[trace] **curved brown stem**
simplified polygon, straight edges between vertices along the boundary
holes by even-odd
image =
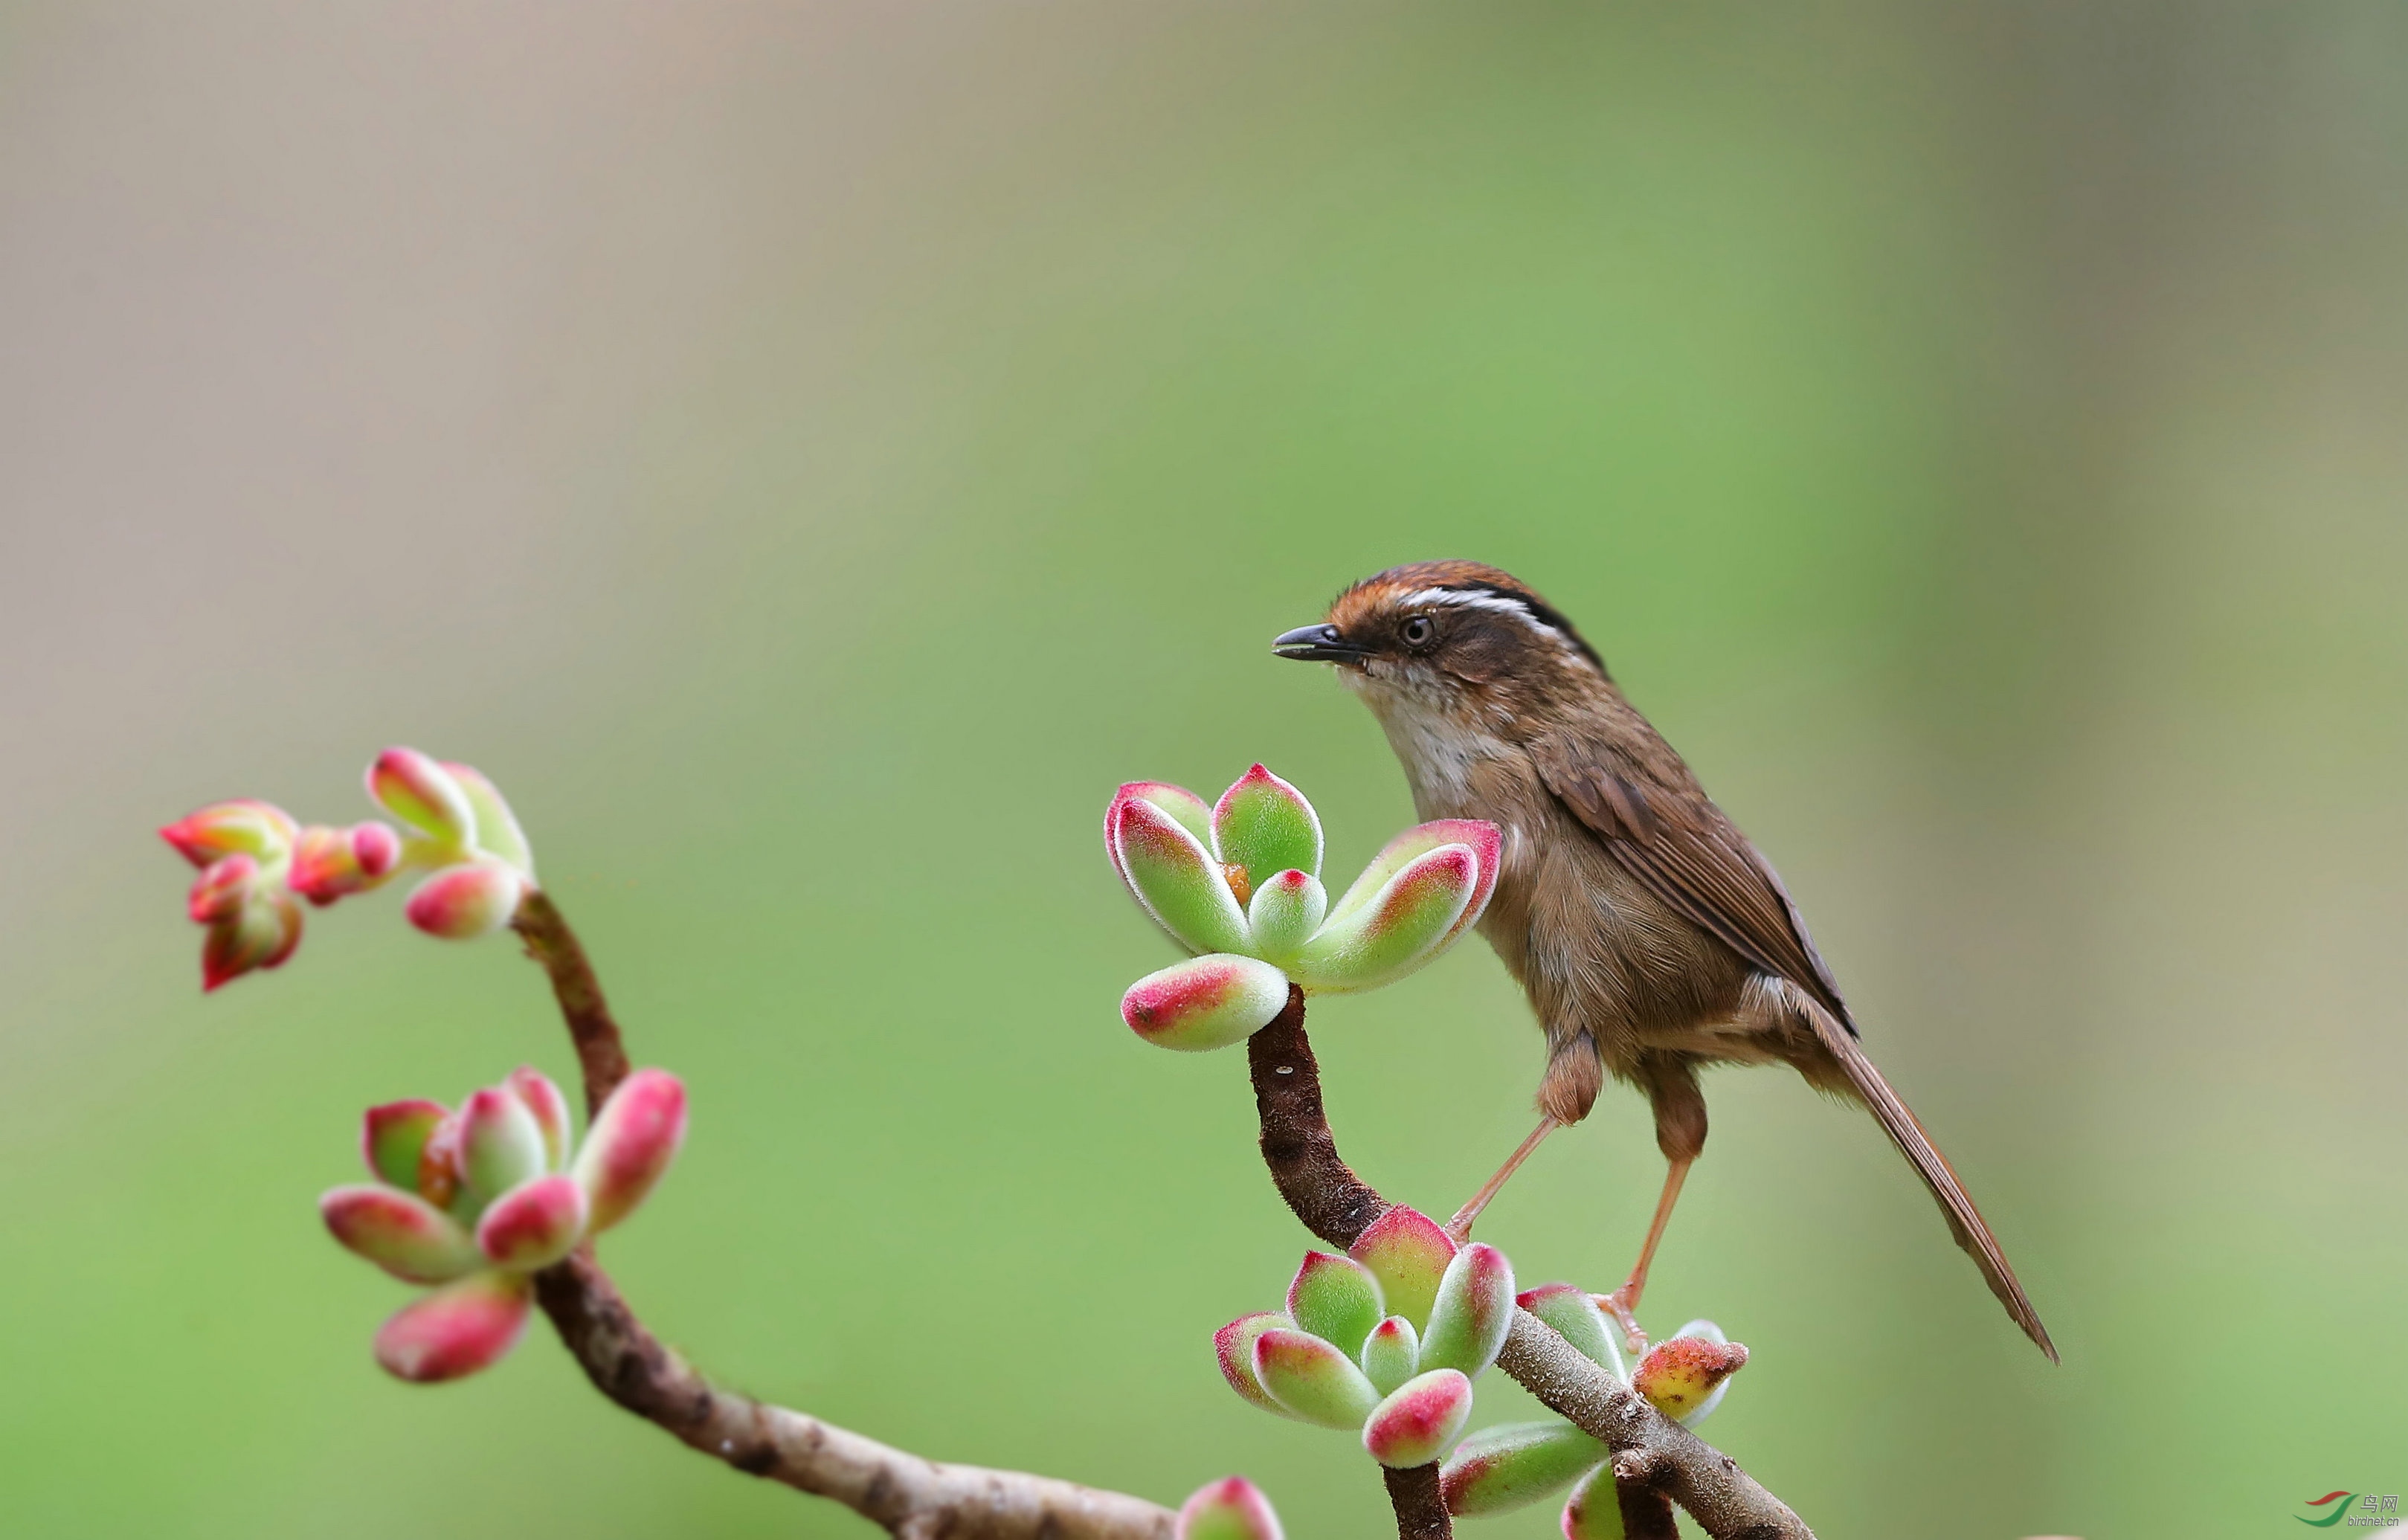
[[[543,967],[551,982],[580,1062],[590,1117],[628,1075],[630,1064],[619,1028],[609,1011],[598,979],[578,938],[544,891],[533,889],[524,895],[511,922],[524,943],[527,954]]]
[[[904,1540],[1170,1540],[1176,1517],[1141,1498],[1025,1473],[943,1463],[896,1449],[821,1419],[715,1386],[644,1327],[586,1247],[536,1276],[538,1301],[591,1381],[614,1403],[736,1469],[841,1503]],[[523,898],[513,924],[550,977],[580,1061],[589,1115],[629,1072],[623,1040],[581,946],[555,905],[538,891]]]
[[[1528,1311],[1517,1309],[1497,1366],[1556,1413],[1607,1444],[1613,1452],[1617,1487],[1669,1496],[1717,1540],[1813,1540],[1808,1526],[1727,1457],[1663,1416]],[[1261,1123],[1261,1147],[1275,1185],[1297,1217],[1321,1240],[1343,1250],[1390,1205],[1346,1166],[1327,1124],[1315,1062],[1305,1030],[1303,992],[1292,987],[1288,1003],[1277,1018],[1249,1041],[1249,1060]]]

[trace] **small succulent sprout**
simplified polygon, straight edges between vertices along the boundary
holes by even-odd
[[[294,841],[289,882],[295,893],[322,907],[344,896],[368,891],[389,877],[399,867],[402,852],[401,839],[389,824],[370,820],[345,829],[315,824],[302,829]]]
[[[1333,1345],[1300,1330],[1274,1326],[1259,1333],[1254,1345],[1254,1376],[1275,1402],[1298,1419],[1323,1426],[1346,1430],[1358,1429],[1381,1400],[1366,1376],[1348,1356]]]
[[[1420,1374],[1383,1398],[1364,1423],[1362,1437],[1367,1451],[1383,1465],[1401,1470],[1436,1462],[1458,1437],[1470,1413],[1474,1394],[1469,1378],[1455,1368],[1441,1367]]]
[[[1295,787],[1256,763],[1214,804],[1168,782],[1132,782],[1120,787],[1105,813],[1105,844],[1114,868],[1144,911],[1185,949],[1216,966],[1186,973],[1176,967],[1148,977],[1124,997],[1124,1018],[1151,1042],[1191,1050],[1226,1046],[1269,1023],[1290,981],[1311,993],[1363,991],[1395,981],[1434,959],[1480,916],[1494,887],[1501,846],[1497,826],[1474,820],[1440,820],[1398,835],[1334,906],[1322,881],[1323,830],[1316,811]],[[1251,959],[1280,974],[1276,989],[1264,974],[1246,1010],[1208,1011],[1188,990],[1231,986],[1230,958]]]
[[[212,990],[245,973],[276,967],[291,956],[302,937],[301,898],[321,906],[381,885],[406,868],[429,872],[406,901],[405,913],[414,926],[443,938],[465,939],[489,934],[510,922],[534,883],[532,857],[523,831],[493,782],[470,765],[437,761],[414,749],[396,748],[384,751],[366,773],[368,791],[408,833],[374,820],[348,826],[301,825],[280,808],[253,798],[211,804],[160,830],[161,836],[202,871],[187,900],[191,919],[208,928],[203,948],[204,989]]]
[[[1419,1332],[1426,1331],[1440,1285],[1456,1253],[1456,1246],[1440,1226],[1414,1209],[1400,1205],[1389,1208],[1362,1232],[1348,1252],[1380,1282],[1387,1311],[1406,1319]]]
[[[1351,1258],[1310,1249],[1297,1272],[1287,1294],[1288,1314],[1297,1328],[1326,1340],[1352,1358],[1359,1354],[1367,1339],[1384,1316],[1381,1288],[1369,1271]]]
[[[1243,867],[1251,886],[1259,888],[1276,873],[1292,868],[1317,877],[1323,855],[1323,831],[1315,809],[1297,789],[1256,763],[1223,794],[1211,810],[1212,848],[1219,862]]]
[[[188,895],[187,910],[191,919],[206,927],[202,955],[205,993],[251,971],[276,968],[291,957],[302,936],[301,910],[282,883],[282,866],[263,867],[258,858],[244,851],[220,857],[203,870]]]
[[[479,1090],[456,1111],[420,1099],[370,1107],[364,1119],[361,1147],[375,1182],[335,1189],[321,1199],[322,1217],[338,1243],[406,1281],[443,1286],[390,1319],[377,1337],[377,1360],[400,1378],[427,1381],[453,1378],[486,1366],[509,1349],[523,1322],[530,1277],[633,1211],[674,1158],[686,1128],[685,1095],[677,1078],[654,1068],[636,1071],[606,1101],[580,1148],[570,1148],[567,1104],[555,1083],[523,1066],[498,1085]]]
[[[1630,1377],[1617,1341],[1619,1333],[1612,1328],[1593,1294],[1568,1282],[1543,1284],[1520,1295],[1516,1303],[1561,1334],[1574,1348],[1604,1368],[1618,1381],[1627,1385]]]
[[[396,1312],[378,1332],[373,1348],[378,1362],[398,1378],[416,1383],[435,1383],[459,1378],[487,1367],[507,1354],[524,1332],[532,1286],[525,1275],[484,1271],[452,1282]]]
[[[1515,1295],[1511,1264],[1499,1250],[1481,1242],[1463,1247],[1448,1263],[1438,1288],[1420,1343],[1420,1365],[1425,1371],[1447,1367],[1475,1378],[1492,1363],[1503,1344],[1513,1316]]]
[[[1213,953],[1185,961],[1141,978],[1124,994],[1121,1010],[1127,1025],[1149,1043],[1183,1051],[1206,1051],[1242,1041],[1272,1020],[1288,1002],[1290,985],[1285,975],[1269,963],[1236,954]]]
[[[1383,1397],[1394,1391],[1417,1373],[1420,1362],[1418,1334],[1412,1322],[1399,1316],[1390,1316],[1374,1328],[1362,1346],[1361,1362],[1367,1376]]]
[[[1713,1322],[1697,1319],[1649,1349],[1632,1376],[1632,1387],[1666,1416],[1686,1426],[1701,1420],[1719,1405],[1730,1376],[1746,1363],[1749,1350],[1742,1345],[1728,1342]]]
[[[1575,1485],[1562,1511],[1560,1528],[1565,1540],[1626,1540],[1627,1529],[1622,1517],[1619,1492],[1610,1464],[1601,1464]]]
[[[1197,1490],[1182,1506],[1175,1522],[1172,1540],[1284,1540],[1280,1521],[1267,1496],[1254,1483],[1240,1476],[1231,1476]]]
[[[1555,1494],[1607,1459],[1610,1452],[1604,1443],[1563,1420],[1512,1423],[1485,1429],[1466,1437],[1448,1458],[1441,1472],[1441,1490],[1449,1512],[1460,1518],[1484,1517],[1508,1512]]]
[[[1293,1328],[1294,1322],[1281,1312],[1258,1312],[1232,1321],[1215,1333],[1214,1342],[1217,1361],[1224,1377],[1240,1396],[1263,1409],[1283,1416],[1294,1416],[1270,1394],[1256,1373],[1254,1355],[1255,1342],[1268,1330]]]

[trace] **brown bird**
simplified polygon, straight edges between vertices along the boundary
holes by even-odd
[[[1650,1230],[1627,1283],[1607,1300],[1629,1332],[1656,1248],[1708,1127],[1698,1071],[1713,1063],[1787,1062],[1817,1089],[1865,1105],[1914,1166],[2009,1315],[2054,1362],[2057,1353],[1991,1230],[1923,1127],[1866,1057],[1842,994],[1774,869],[1700,787],[1688,766],[1613,684],[1597,652],[1561,613],[1504,571],[1451,560],[1398,566],[1355,584],[1334,601],[1325,621],[1279,635],[1273,649],[1283,658],[1326,662],[1377,716],[1406,773],[1420,817],[1487,819],[1505,830],[1502,873],[1479,927],[1524,990],[1545,1033],[1549,1057],[1537,1099],[1542,1121],[1450,1227],[1459,1235],[1548,1132],[1587,1116],[1608,1074],[1647,1093],[1669,1171]]]

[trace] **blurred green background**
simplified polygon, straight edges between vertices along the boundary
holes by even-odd
[[[1096,832],[1112,784],[1142,776],[1215,790],[1259,757],[1316,797],[1342,875],[1411,815],[1369,714],[1264,645],[1369,570],[1441,554],[1502,563],[1560,604],[1790,879],[1888,1069],[1980,1194],[2065,1351],[2052,1369],[2012,1331],[1873,1124],[1772,1072],[1713,1077],[1713,1134],[1650,1289],[1651,1319],[1713,1315],[1757,1355],[1708,1433],[1828,1535],[2280,1535],[2306,1496],[2408,1490],[2408,999],[2397,973],[2408,915],[2408,9],[2339,4],[1899,7],[10,7],[0,14],[0,1527],[23,1535],[267,1536],[867,1535],[850,1513],[729,1474],[605,1405],[540,1331],[497,1373],[434,1391],[387,1381],[366,1345],[406,1291],[326,1242],[312,1199],[354,1174],[357,1109],[570,1062],[538,976],[505,943],[432,943],[382,894],[316,916],[292,966],[202,999],[180,863],[150,831],[204,799],[251,792],[322,820],[365,816],[359,770],[388,741],[477,762],[510,792],[645,1061],[688,1078],[696,1125],[680,1169],[605,1257],[656,1329],[727,1380],[934,1457],[1036,1468],[1170,1500],[1230,1469],[1262,1480],[1300,1538],[1383,1533],[1380,1487],[1347,1440],[1264,1418],[1219,1383],[1206,1334],[1275,1298],[1305,1241],[1254,1161],[1242,1056],[1154,1053],[1117,1022],[1118,991],[1169,954],[1112,882]],[[1498,964],[1476,943],[1397,989],[1314,1012],[1343,1148],[1390,1195],[1445,1212],[1525,1131],[1539,1040]],[[1641,1103],[1612,1091],[1588,1124],[1549,1145],[1484,1226],[1528,1278],[1618,1279],[1660,1176]],[[1551,1534],[1545,1506],[1469,1533]],[[1484,1417],[1528,1415],[1519,1391],[1487,1380]]]

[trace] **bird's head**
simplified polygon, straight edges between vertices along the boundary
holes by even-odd
[[[1522,582],[1499,569],[1466,561],[1441,561],[1400,565],[1357,582],[1337,597],[1323,621],[1287,632],[1275,639],[1272,650],[1288,659],[1330,663],[1397,738],[1399,733],[1514,738],[1522,728],[1573,708],[1608,684],[1599,657],[1567,619]]]

